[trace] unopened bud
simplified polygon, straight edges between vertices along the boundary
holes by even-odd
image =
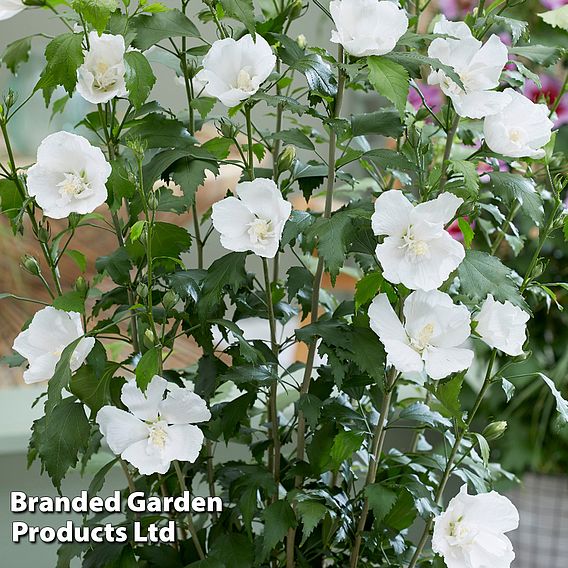
[[[139,297],[143,299],[146,299],[148,295],[148,288],[146,284],[142,283],[139,283],[136,289],[136,292]]]
[[[162,300],[162,304],[167,311],[171,310],[176,306],[180,299],[178,295],[172,290],[168,290],[164,295]]]
[[[305,35],[303,34],[299,34],[297,37],[296,42],[298,46],[302,49],[305,49],[307,45],[307,41]]]
[[[86,297],[89,287],[89,286],[86,280],[83,276],[80,276],[76,279],[75,284],[75,289],[82,297]]]
[[[146,347],[150,348],[155,346],[155,337],[153,332],[149,329],[147,329],[144,333],[144,343]]]
[[[27,254],[22,257],[21,262],[22,267],[28,272],[33,275],[38,276],[41,272],[41,270],[38,261],[32,256]]]
[[[302,0],[295,0],[292,5],[290,12],[290,19],[296,19],[300,17],[302,13],[303,7],[303,5]]]
[[[296,151],[294,146],[287,145],[280,154],[277,165],[277,172],[279,175],[286,171],[290,169],[295,159],[296,155]]]
[[[491,423],[484,429],[482,434],[488,441],[500,439],[504,435],[506,431],[508,426],[506,421],[497,421]]]
[[[148,205],[150,209],[154,211],[157,210],[159,203],[154,192],[151,192],[148,198]]]

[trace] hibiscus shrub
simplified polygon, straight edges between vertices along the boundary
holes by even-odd
[[[503,420],[475,420],[486,396],[514,398],[514,383],[543,380],[564,424],[568,423],[568,404],[551,378],[513,371],[530,354],[524,351],[530,314],[568,284],[547,281],[543,246],[564,223],[565,162],[556,144],[555,116],[567,82],[553,101],[521,93],[527,79],[535,89],[542,66],[551,73],[565,55],[563,48],[532,43],[527,24],[510,16],[508,0],[481,3],[462,21],[449,21],[412,2],[333,0],[330,5],[286,0],[254,6],[251,0],[209,0],[173,10],[160,4],[81,0],[44,5],[60,19],[62,34],[47,40],[45,67],[35,87],[57,113],[73,94],[93,105],[74,133],[58,132],[42,141],[33,167],[18,164],[10,140],[13,117],[25,107],[8,91],[0,106],[0,126],[8,156],[0,163],[0,205],[16,236],[33,235],[39,252],[22,260],[22,268],[45,286],[49,302],[8,293],[1,297],[41,304],[16,340],[10,364],[27,364],[26,383],[47,382],[43,416],[34,422],[29,457],[39,462],[58,490],[70,470],[87,464],[99,450],[109,457],[88,488],[96,495],[112,467],[124,470],[126,494],[139,489],[148,495],[175,496],[183,492],[222,497],[224,510],[207,514],[125,514],[122,524],[177,521],[177,543],[65,544],[60,549],[58,568],[79,556],[86,567],[209,567],[294,566],[509,567],[515,555],[507,535],[520,522],[514,504],[492,489],[512,476],[491,459],[491,442],[504,435],[515,438]],[[152,68],[160,62],[176,70],[188,107],[178,116],[153,99],[160,91]],[[96,260],[73,248],[73,237],[87,227],[113,234],[116,244]],[[289,34],[292,23],[299,31],[308,8],[331,30],[332,51]],[[9,45],[1,60],[14,72],[26,69],[31,37]],[[239,171],[238,182],[225,184],[223,199],[208,198],[209,181],[231,169]],[[62,285],[58,264],[66,256],[76,262],[78,275],[72,289]],[[372,112],[349,114],[343,110],[364,93],[377,93]],[[27,8],[18,0],[0,0],[0,21]],[[179,344],[198,346],[199,359],[185,359]],[[562,28],[566,21],[550,13],[545,21]],[[465,396],[465,380],[474,385],[475,401]],[[202,215],[197,193],[213,206]],[[214,259],[213,238],[227,251]],[[84,520],[93,525],[106,520],[99,515]],[[56,88],[67,93],[54,101]]]

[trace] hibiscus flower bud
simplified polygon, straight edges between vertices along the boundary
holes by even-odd
[[[299,34],[297,37],[296,42],[298,46],[302,49],[305,49],[307,45],[307,40],[304,34]]]
[[[295,160],[296,154],[296,150],[294,146],[287,145],[283,150],[280,155],[278,159],[277,170],[277,174],[280,175],[286,171],[290,170],[291,167]]]
[[[162,299],[162,304],[167,312],[168,311],[174,308],[180,300],[179,295],[172,290],[168,290],[164,295]]]
[[[21,262],[22,267],[28,272],[33,275],[39,276],[41,272],[40,266],[37,260],[32,256],[27,254],[22,257]]]
[[[505,433],[508,425],[506,421],[497,421],[491,423],[483,430],[482,435],[489,441],[496,440],[502,437]]]
[[[156,342],[156,338],[152,330],[148,329],[146,329],[144,333],[144,345],[149,349],[155,346]]]
[[[136,289],[137,294],[140,298],[145,299],[148,295],[148,289],[147,285],[143,283],[139,283]]]
[[[85,298],[88,292],[89,288],[88,282],[86,280],[83,276],[80,276],[76,279],[75,284],[75,290],[84,298]]]
[[[299,18],[301,16],[303,9],[303,4],[302,0],[295,0],[290,8],[289,17],[292,20]]]

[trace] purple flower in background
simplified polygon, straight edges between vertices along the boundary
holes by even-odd
[[[422,93],[426,102],[435,114],[441,109],[444,99],[441,89],[436,85],[430,85],[419,82],[416,84]],[[422,100],[417,90],[411,87],[409,91],[408,101],[416,111],[422,107]]]
[[[540,0],[540,3],[546,8],[550,10],[554,10],[560,8],[565,5],[568,4],[568,0]]]
[[[438,4],[441,11],[446,17],[451,20],[460,19],[473,10],[478,4],[478,0],[439,0]],[[551,0],[554,1],[561,1],[559,0]]]
[[[561,82],[553,76],[547,75],[540,75],[542,87],[540,88],[531,80],[527,80],[524,91],[525,96],[534,102],[545,102],[549,108],[553,107],[560,93],[562,86]],[[564,93],[556,109],[556,113],[557,117],[555,123],[555,128],[568,123],[568,94]]]

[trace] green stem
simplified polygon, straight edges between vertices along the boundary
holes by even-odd
[[[442,171],[440,179],[439,187],[439,191],[441,194],[444,190],[448,177],[448,162],[450,157],[454,139],[456,133],[459,125],[460,119],[459,115],[456,114],[453,120],[453,122],[447,133],[446,142],[443,159],[442,166]]]
[[[477,397],[464,428],[457,434],[438,488],[435,495],[435,500],[437,504],[441,503],[442,496],[453,469],[455,459],[462,441],[465,436],[469,431],[473,421],[486,394],[492,383],[492,372],[497,353],[498,352],[494,349],[491,354],[485,376],[484,382]],[[429,537],[433,522],[432,516],[427,522],[424,529],[414,554],[407,568],[415,568],[418,562]]]
[[[566,92],[568,88],[568,72],[565,77],[564,81],[557,97],[549,113],[549,118],[553,117],[552,116],[556,111],[557,110],[563,96]]]
[[[248,170],[250,180],[253,180],[255,176],[254,173],[254,164],[253,141],[252,129],[251,112],[251,107],[249,104],[245,104],[246,129],[247,131],[247,152],[248,156],[246,165]]]
[[[199,540],[197,532],[191,517],[191,512],[187,516],[187,522],[189,530],[197,552],[201,560],[205,559],[205,555],[203,549]],[[175,459],[173,463],[177,478],[182,492],[187,491],[187,487],[185,481],[179,462]]]
[[[378,422],[374,432],[370,451],[369,466],[365,482],[365,488],[375,482],[378,467],[386,436],[386,425],[391,406],[394,389],[398,376],[395,369],[392,369],[386,385]],[[356,532],[355,541],[350,560],[350,568],[356,568],[358,564],[363,534],[370,507],[368,497],[365,497],[362,511],[359,520]]]
[[[56,290],[59,297],[63,294],[58,271],[48,245],[40,236],[39,226],[36,219],[31,205],[28,203],[25,208],[31,223],[33,232],[39,242],[42,253],[49,267]],[[8,163],[12,180],[15,184],[24,203],[27,201],[27,195],[24,187],[18,174],[15,158],[9,137],[6,124],[4,120],[0,120],[0,127],[5,143],[8,156]],[[54,296],[47,282],[42,277],[42,281],[53,298]]]
[[[507,234],[509,228],[513,219],[517,213],[521,205],[517,204],[511,208],[507,217],[500,228],[499,233],[496,238],[491,248],[491,254],[494,255],[498,249],[501,243]]]

